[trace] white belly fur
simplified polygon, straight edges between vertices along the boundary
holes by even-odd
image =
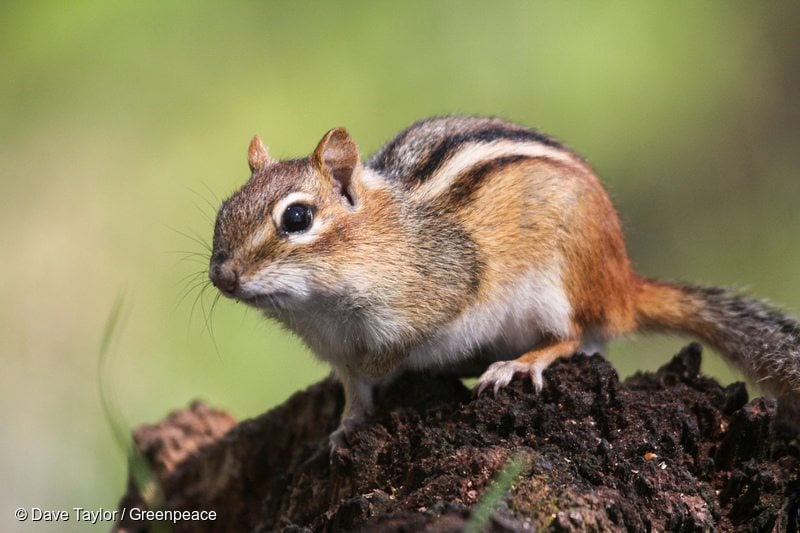
[[[491,301],[473,305],[468,308],[442,331],[418,347],[412,349],[406,362],[406,366],[413,369],[436,368],[447,368],[465,360],[481,351],[501,359],[512,359],[535,347],[545,335],[560,338],[571,337],[571,307],[563,285],[560,268],[556,263],[547,267],[529,270],[499,291]]]

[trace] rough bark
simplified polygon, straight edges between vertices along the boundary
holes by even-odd
[[[492,531],[550,530],[555,531],[703,531],[708,530],[797,531],[800,496],[800,452],[797,445],[773,427],[774,403],[761,397],[749,402],[745,388],[740,382],[724,388],[699,373],[701,347],[693,343],[655,374],[638,374],[621,383],[612,367],[600,356],[579,356],[554,364],[545,374],[545,389],[537,396],[527,381],[517,380],[498,394],[476,397],[455,377],[407,375],[385,391],[375,415],[353,436],[351,446],[330,458],[325,451],[327,434],[335,428],[343,400],[340,387],[331,380],[321,381],[262,416],[236,425],[228,415],[198,403],[172,414],[160,424],[140,426],[134,433],[135,442],[158,478],[163,494],[162,509],[216,511],[215,521],[180,521],[172,524],[173,531],[463,531],[476,516],[481,502],[491,517],[483,528]],[[520,472],[495,500],[486,494],[494,479],[512,460]],[[120,507],[144,506],[143,500],[131,483]],[[154,525],[130,520],[118,524],[118,531],[151,531]]]

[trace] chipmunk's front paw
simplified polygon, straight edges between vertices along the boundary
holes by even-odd
[[[329,435],[330,452],[331,458],[339,451],[350,447],[350,440],[356,430],[363,422],[363,417],[350,417],[342,419],[337,429]]]

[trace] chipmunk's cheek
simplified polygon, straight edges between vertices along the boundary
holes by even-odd
[[[312,292],[310,280],[306,271],[296,267],[281,265],[274,265],[263,269],[252,275],[243,277],[241,284],[241,299],[246,303],[259,307],[285,307],[297,308],[310,300]]]

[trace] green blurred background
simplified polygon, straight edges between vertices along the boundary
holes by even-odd
[[[125,483],[125,462],[103,418],[98,397],[96,368],[99,339],[115,298],[124,290],[127,310],[105,381],[129,424],[153,421],[199,397],[243,417],[255,416],[327,373],[295,340],[241,305],[221,300],[213,315],[214,345],[199,302],[191,313],[197,289],[184,299],[187,278],[205,266],[178,252],[203,252],[202,246],[180,233],[211,239],[213,207],[247,178],[246,151],[250,136],[259,132],[276,157],[306,155],[328,128],[346,125],[366,156],[408,123],[427,115],[457,112],[503,116],[550,133],[585,155],[603,178],[621,211],[634,264],[647,275],[741,287],[800,311],[800,156],[800,46],[800,4],[707,2],[634,3],[488,2],[180,2],[74,2],[3,2],[0,6],[0,202],[0,303],[2,434],[0,441],[0,530],[49,528],[14,521],[13,508],[36,506],[57,509],[115,507]],[[682,344],[680,340],[642,338],[613,344],[611,358],[622,375],[662,365]],[[705,361],[705,369],[726,382],[737,379],[716,356]]]

